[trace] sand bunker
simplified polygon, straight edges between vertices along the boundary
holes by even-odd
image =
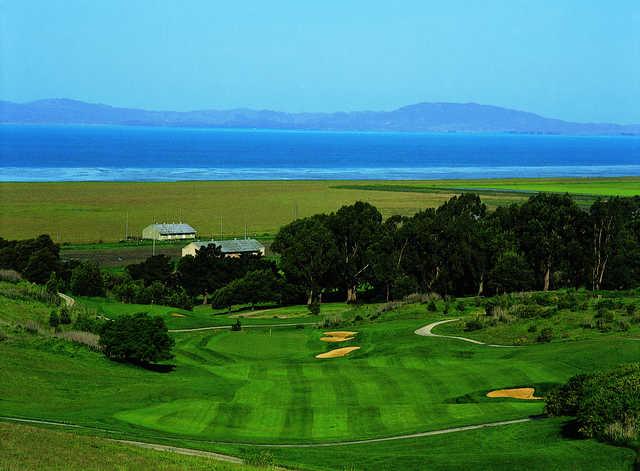
[[[327,336],[325,337],[321,337],[320,340],[326,342],[341,342],[351,340],[352,340],[356,337],[349,337],[331,336]]]
[[[186,317],[185,315],[178,313],[174,313],[176,312],[172,313],[171,312],[171,316],[177,318],[182,318]]]
[[[492,398],[511,398],[527,400],[538,400],[543,398],[534,396],[535,390],[534,388],[516,388],[514,389],[508,389],[496,390],[488,392],[486,396]]]
[[[322,359],[327,358],[335,358],[342,357],[347,355],[351,352],[361,348],[356,346],[357,347],[347,347],[335,349],[328,352],[316,355],[316,358]]]
[[[352,331],[335,331],[331,332],[324,332],[324,335],[334,337],[352,337],[358,334],[358,332]]]

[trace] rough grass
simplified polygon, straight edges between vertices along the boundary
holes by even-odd
[[[8,471],[19,470],[67,470],[72,471],[115,470],[151,470],[174,471],[188,469],[202,471],[237,471],[258,469],[251,466],[241,465],[216,461],[209,458],[186,456],[174,453],[155,451],[117,443],[99,437],[81,436],[76,434],[17,424],[0,422],[0,469]]]
[[[544,293],[532,293],[523,295],[522,302],[532,304],[540,309],[542,315],[531,318],[520,318],[505,310],[497,309],[495,316],[486,316],[484,306],[476,306],[475,299],[466,300],[464,313],[451,309],[450,316],[460,318],[460,322],[452,322],[436,327],[435,334],[461,336],[489,343],[512,345],[530,345],[536,343],[540,334],[543,329],[551,329],[553,334],[552,342],[584,340],[607,336],[621,338],[640,338],[640,300],[635,292],[600,292],[595,296],[586,290],[568,293],[578,300],[572,309],[557,305],[568,292],[564,291],[548,293],[549,304],[540,306],[530,301],[530,296],[544,296]],[[598,304],[608,301],[619,303],[620,307],[613,309],[607,309],[604,318],[598,311]],[[483,327],[478,330],[466,331],[465,323],[479,319]],[[629,305],[637,306],[636,312],[630,314],[625,308]],[[547,318],[545,311],[551,313]]]

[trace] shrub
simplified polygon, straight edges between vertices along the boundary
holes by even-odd
[[[631,327],[630,323],[622,320],[619,320],[617,324],[617,329],[624,332],[629,331]]]
[[[533,324],[529,326],[528,331],[529,333],[533,333],[537,331],[537,326],[534,324]]]
[[[274,465],[275,461],[273,454],[267,450],[263,450],[259,451],[251,451],[245,455],[245,460],[246,464],[253,466],[260,467],[270,467]]]
[[[241,331],[242,329],[242,327],[239,319],[237,319],[235,324],[232,325],[231,330],[234,331]]]
[[[75,330],[88,332],[96,334],[99,334],[101,330],[103,322],[98,320],[95,315],[91,315],[88,311],[81,311],[77,316],[73,326]]]
[[[552,329],[547,327],[548,328],[543,328],[537,338],[537,342],[542,343],[546,343],[550,342],[553,338],[554,334]]]
[[[432,299],[431,299],[428,304],[427,307],[427,311],[432,312],[437,312],[437,306],[434,300]]]
[[[310,314],[316,316],[320,315],[321,309],[320,304],[316,301],[314,299],[314,301],[307,305],[307,309],[309,310]]]
[[[577,430],[582,436],[590,438],[594,437],[619,444],[628,445],[639,439],[640,403],[640,363],[633,364],[620,366],[614,369],[589,375],[581,375],[571,378],[569,382],[548,395],[545,410],[548,414],[557,416],[568,415],[576,417]]]
[[[60,324],[60,319],[58,313],[55,311],[51,311],[49,318],[49,323],[50,327],[55,328]]]
[[[464,312],[465,308],[465,304],[461,301],[459,301],[456,305],[456,310],[460,312],[460,313]]]
[[[615,316],[613,312],[606,309],[603,309],[599,308],[597,313],[595,317],[598,319],[602,319],[605,322],[612,322],[615,318]]]
[[[71,319],[71,315],[69,310],[67,307],[63,306],[60,310],[59,315],[60,324],[62,324],[66,325],[71,324],[72,320]]]
[[[626,309],[627,315],[631,316],[635,314],[637,309],[636,305],[634,304],[631,304],[627,305],[625,309]]]
[[[72,271],[70,283],[70,288],[73,294],[81,296],[100,296],[104,294],[104,286],[101,272],[97,263],[89,261],[89,262],[82,263],[73,269]]]
[[[472,331],[479,330],[483,328],[483,324],[478,318],[465,322],[465,331]]]
[[[99,343],[107,357],[114,360],[123,361],[144,365],[162,360],[167,360],[172,358],[171,350],[175,342],[169,335],[164,320],[160,317],[152,317],[145,313],[137,313],[132,315],[125,315],[103,325],[100,332],[100,339]]]

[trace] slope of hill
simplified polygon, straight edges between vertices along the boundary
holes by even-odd
[[[623,125],[607,123],[577,123],[547,118],[531,113],[493,106],[470,103],[423,103],[406,106],[392,111],[376,111],[317,113],[289,113],[266,110],[236,109],[228,110],[201,110],[181,112],[171,111],[154,111],[126,108],[121,108],[66,99],[49,99],[20,104],[0,100],[0,123],[33,124],[93,124],[204,127],[293,129],[302,130],[442,132],[498,132],[564,134],[640,134],[640,125]]]

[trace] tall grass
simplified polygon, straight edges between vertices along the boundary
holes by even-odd
[[[48,292],[44,286],[42,286],[26,282],[15,284],[6,283],[6,282],[4,283],[0,283],[0,295],[10,299],[24,301],[36,301],[53,306],[58,306],[60,303],[60,298],[56,294]]]

